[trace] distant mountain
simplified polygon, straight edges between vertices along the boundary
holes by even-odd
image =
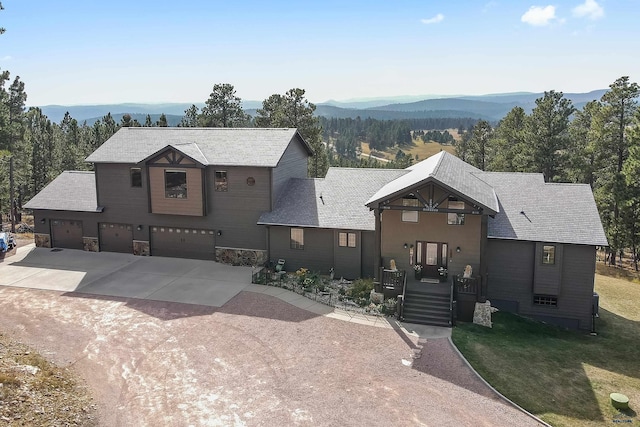
[[[401,104],[392,104],[375,107],[367,110],[380,110],[412,113],[428,111],[456,111],[470,114],[464,117],[482,118],[494,121],[500,120],[512,109],[517,106],[522,107],[528,114],[535,106],[535,100],[544,96],[544,93],[514,93],[512,94],[499,94],[479,96],[470,96],[451,98],[433,99]],[[574,106],[578,109],[582,109],[587,102],[599,99],[607,90],[602,89],[585,93],[565,93],[564,96],[572,101]]]
[[[67,110],[72,117],[80,123],[86,120],[100,118],[110,112],[112,116],[119,115],[121,116],[126,113],[133,115],[136,114],[155,114],[159,115],[163,113],[170,115],[178,115],[182,118],[184,111],[192,105],[191,103],[175,103],[153,104],[124,103],[122,104],[90,105],[67,106],[55,105],[49,105],[40,107],[44,114],[50,119],[55,122],[61,122]],[[200,108],[205,104],[195,104]]]
[[[342,108],[365,109],[377,107],[391,104],[406,103],[430,99],[435,99],[447,97],[451,97],[452,96],[432,95],[415,95],[413,96],[400,96],[380,98],[365,98],[346,100],[342,101],[330,100],[315,105],[319,105],[333,106]]]
[[[147,113],[117,113],[112,115],[116,123],[120,123],[123,115],[126,114],[130,114],[132,121],[137,120],[141,125],[145,123]],[[180,122],[184,114],[177,115],[173,114],[165,114],[167,121],[168,125],[172,127],[177,126]],[[88,126],[92,126],[97,120],[101,120],[104,115],[89,118],[82,120],[83,123],[85,120]],[[150,114],[151,120],[154,123],[159,120],[162,113],[153,113],[155,114]]]
[[[432,95],[377,98],[342,101],[329,101],[317,104],[316,114],[321,116],[343,118],[369,117],[382,120],[457,117],[466,117],[497,122],[516,106],[523,107],[528,114],[535,106],[535,100],[543,96],[543,93],[517,92],[519,93],[492,94],[477,96],[459,96],[439,97]],[[40,107],[52,121],[60,122],[67,111],[80,123],[86,120],[93,122],[110,112],[118,121],[125,112],[135,118],[143,114],[142,123],[147,113],[157,117],[163,113],[168,116],[176,116],[181,118],[192,103],[175,103],[153,104],[126,103],[120,104],[72,106],[49,105]],[[565,97],[572,100],[575,107],[580,109],[589,101],[599,99],[607,90],[603,89],[585,93],[565,93]],[[243,106],[247,113],[255,117],[257,108],[262,107],[262,101],[243,100]],[[204,103],[195,103],[197,107],[202,108]]]

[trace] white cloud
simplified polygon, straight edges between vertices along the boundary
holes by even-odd
[[[11,61],[13,59],[12,56],[8,55],[6,56],[2,57],[1,56],[0,61]]]
[[[591,20],[596,20],[604,16],[604,9],[594,0],[585,0],[585,2],[579,5],[572,9],[573,16],[583,18],[581,17],[585,17]]]
[[[424,24],[434,24],[442,22],[444,19],[444,15],[440,13],[438,13],[438,14],[431,18],[425,19],[421,19],[421,22]]]
[[[528,11],[522,15],[521,20],[523,22],[535,26],[545,26],[551,23],[552,20],[557,19],[555,15],[555,6],[549,5],[545,7],[535,6],[530,7]]]

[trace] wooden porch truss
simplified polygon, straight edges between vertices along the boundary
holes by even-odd
[[[435,184],[429,184],[422,190],[428,193],[426,196],[422,194],[420,190],[417,189],[407,194],[416,198],[422,206],[404,206],[391,204],[390,200],[383,202],[379,205],[379,210],[392,210],[415,211],[427,212],[446,213],[454,213],[476,215],[483,215],[483,209],[471,203],[466,202],[473,205],[473,209],[467,209],[463,210],[457,209],[451,209],[447,207],[439,207],[451,197],[464,199],[465,198],[446,190],[444,195],[435,201],[434,202]]]

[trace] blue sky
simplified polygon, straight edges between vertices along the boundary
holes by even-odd
[[[632,81],[640,81],[640,0],[476,1],[288,1],[134,1],[2,0],[5,10],[0,12],[0,25],[8,31],[0,37],[0,68],[25,81],[29,105],[62,104],[66,105],[132,102],[205,102],[214,83],[231,83],[244,100],[261,100],[294,87],[304,88],[310,101],[408,95],[488,94],[501,92],[559,90],[566,92],[585,92],[606,87],[620,76],[629,75]]]

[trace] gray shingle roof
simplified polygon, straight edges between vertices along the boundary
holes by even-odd
[[[405,170],[352,168],[330,168],[324,179],[290,179],[283,194],[277,202],[274,210],[263,214],[257,224],[343,229],[364,230],[371,231],[375,230],[375,216],[365,205],[366,200],[383,185],[409,172]]]
[[[493,188],[485,182],[478,178],[473,174],[482,171],[443,151],[408,168],[406,168],[410,172],[387,184],[374,194],[365,204],[373,208],[382,201],[392,199],[412,189],[422,185],[429,181],[433,181],[444,187],[458,193],[484,209],[491,214],[498,212],[499,208],[495,192]]]
[[[489,218],[488,227],[488,237],[492,238],[588,245],[608,245],[590,186],[585,184],[568,184],[544,183],[542,174],[507,173],[501,172],[483,172],[475,174],[495,188],[500,204],[500,212],[493,218]]]
[[[23,206],[28,209],[40,209],[70,211],[93,212],[101,212],[102,208],[98,207],[97,202],[95,176],[93,172],[77,171],[64,171],[29,201]]]
[[[89,162],[102,163],[138,163],[168,146],[173,147],[205,165],[240,166],[275,167],[292,139],[297,137],[311,155],[311,148],[299,135],[296,129],[230,128],[162,128],[131,127],[122,128],[85,159]]]

